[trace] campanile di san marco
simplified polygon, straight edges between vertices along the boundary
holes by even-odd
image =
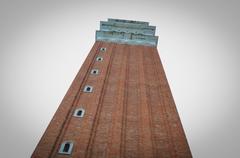
[[[96,32],[96,40],[80,70],[76,76],[38,144],[33,153],[31,158],[139,158],[191,158],[192,156],[169,86],[159,55],[157,48],[158,38],[155,34],[156,26],[150,26],[148,22],[117,19],[107,19],[108,21],[100,21],[100,30]]]

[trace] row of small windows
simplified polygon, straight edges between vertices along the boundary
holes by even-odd
[[[106,48],[105,47],[101,47],[100,50],[100,52],[106,52]],[[103,61],[103,58],[98,56],[96,59],[96,61]]]
[[[73,147],[73,142],[71,141],[64,141],[61,145],[59,151],[57,151],[61,154],[70,155],[72,151]],[[79,108],[75,110],[73,116],[76,117],[80,117],[80,118],[84,116],[85,110],[83,108]]]
[[[85,86],[83,91],[89,93],[93,91],[93,87],[88,85]],[[92,69],[91,71],[91,75],[92,74],[96,75],[99,74],[99,70],[97,69]],[[96,59],[96,61],[103,61],[103,57],[98,56]],[[106,50],[107,49],[103,47],[99,50],[105,52]]]
[[[70,155],[72,153],[73,147],[73,142],[71,141],[64,141],[61,145],[59,151],[57,151],[61,154]],[[74,117],[78,117],[82,118],[84,116],[85,110],[83,108],[79,108],[75,110],[73,114]],[[93,87],[89,85],[86,85],[83,90],[84,92],[89,93],[93,92]],[[97,75],[99,74],[99,70],[97,69],[92,69],[90,74]],[[103,58],[102,57],[98,57],[97,56],[96,61],[103,61]],[[105,52],[106,50],[107,49],[103,47],[101,48],[100,49],[101,52]]]
[[[61,145],[59,151],[57,152],[61,154],[70,155],[72,152],[73,146],[73,142],[71,141],[64,141]],[[79,108],[75,110],[73,116],[76,117],[80,117],[80,118],[84,116],[85,110],[83,108]]]

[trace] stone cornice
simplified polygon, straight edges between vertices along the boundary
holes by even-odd
[[[130,20],[114,19],[108,19],[108,21],[107,22],[101,21],[100,24],[100,30],[96,31],[96,41],[105,41],[110,42],[123,43],[135,45],[138,45],[157,46],[158,38],[155,34],[156,27],[154,26],[149,26],[149,22],[135,21]]]

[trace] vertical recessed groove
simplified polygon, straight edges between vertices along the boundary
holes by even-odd
[[[107,71],[106,76],[103,83],[103,87],[100,94],[101,94],[100,99],[99,97],[99,102],[98,102],[96,115],[95,115],[92,128],[88,144],[87,146],[85,158],[90,158],[92,153],[92,146],[94,142],[94,137],[95,139],[98,124],[100,116],[101,110],[102,110],[103,100],[106,90],[107,86],[107,83],[108,81],[111,68],[112,60],[115,53],[115,45],[113,45],[113,49],[112,49],[110,57],[108,66],[107,67]]]
[[[108,146],[109,146],[109,150],[107,154],[107,158],[112,156],[113,155],[113,151],[112,153],[113,147],[111,146],[114,146],[113,142],[114,132],[117,122],[116,123],[117,119],[115,117],[116,115],[120,115],[118,114],[117,113],[119,108],[122,108],[121,113],[121,117],[119,117],[121,121],[121,119],[123,114],[124,99],[124,95],[121,94],[124,94],[125,88],[121,89],[121,87],[124,87],[125,80],[126,74],[125,75],[126,69],[126,55],[127,55],[124,50],[126,49],[126,45],[124,45],[123,49],[121,49],[120,49],[121,51],[119,52],[117,53],[121,53],[123,54],[121,58],[121,70],[120,77],[117,90],[118,90],[117,96],[118,96],[116,103],[116,105],[119,107],[115,107],[115,110],[112,116],[112,122],[111,133],[111,137],[110,135]],[[122,130],[120,130],[120,141],[121,141],[121,134]],[[121,154],[121,146],[120,146],[119,150]],[[121,145],[121,142],[120,143],[119,141],[120,145]],[[121,126],[122,128],[122,123]]]
[[[125,71],[126,77],[124,87],[124,91],[125,91],[124,95],[123,110],[122,122],[121,139],[121,149],[120,158],[124,158],[125,156],[125,150],[126,144],[125,146],[126,136],[126,121],[127,117],[126,116],[127,110],[127,106],[128,90],[128,83],[129,73],[128,75],[129,69],[129,59],[130,53],[128,48],[126,52],[127,53],[127,57],[126,72]]]
[[[137,105],[137,112],[138,128],[138,149],[137,147],[138,158],[142,158],[142,156],[145,156],[139,153],[143,152],[144,154],[144,150],[141,150],[141,144],[139,143],[142,143],[142,137],[141,139],[142,133],[142,128],[141,124],[142,126],[141,118],[142,120],[141,109],[141,98],[140,100],[141,95],[140,92],[141,94],[140,83],[140,66],[139,62],[136,62],[137,66],[136,64],[137,70],[137,82],[136,86],[137,85],[136,89],[137,93],[137,98],[140,98],[136,100],[138,101]],[[140,54],[142,54],[138,51],[142,51],[138,49],[141,47],[136,47],[135,46],[134,51],[138,52],[135,54],[137,54],[136,59],[138,61],[140,61]]]
[[[68,112],[67,113],[66,117],[62,125],[61,126],[60,131],[56,139],[49,155],[49,158],[53,157],[57,149],[56,148],[61,142],[69,124],[70,118],[71,120],[71,115],[75,106],[76,106],[78,101],[80,97],[82,87],[86,81],[89,75],[90,70],[92,66],[93,65],[95,60],[94,60],[97,55],[97,51],[101,46],[101,44],[100,43],[96,43],[99,44],[95,47],[98,48],[94,50],[95,52],[95,53],[91,62],[84,76],[83,80],[80,85],[76,95],[75,96],[75,97]]]
[[[164,111],[163,115],[164,113],[164,121],[167,128],[166,127],[167,131],[169,146],[168,145],[169,151],[173,151],[169,149],[175,149],[173,150],[175,151],[170,153],[172,157],[176,157],[177,156],[176,153],[174,143],[173,145],[172,132],[170,126],[169,127],[168,116],[167,111],[163,99],[165,98],[161,97],[161,90],[159,89],[162,89],[161,83],[160,84],[157,89],[158,91],[158,95],[159,99],[161,102],[162,103],[161,107],[162,107]],[[159,73],[156,65],[155,59],[153,55],[154,51],[153,53],[153,49],[151,49],[151,56],[153,61],[154,71],[154,72],[156,79],[160,81],[161,82],[161,80],[159,76],[160,72]],[[171,148],[170,146],[171,144]]]
[[[153,120],[153,114],[152,116],[153,110],[151,104],[150,104],[148,99],[147,99],[149,112],[150,116],[149,118],[150,122],[151,133],[151,137],[153,141],[152,140],[153,144],[153,150],[156,158],[157,158],[159,154],[158,155],[158,151],[154,148],[158,145],[156,145],[156,140],[155,142],[156,138],[156,137],[154,133],[155,129],[154,131]],[[146,89],[147,94],[147,98],[149,98],[150,96],[149,97],[150,91],[148,87]]]
[[[153,126],[152,115],[152,111],[149,101],[147,94],[148,96],[146,84],[145,71],[146,71],[145,68],[145,58],[144,56],[146,47],[145,49],[145,46],[141,54],[141,62],[143,70],[142,69],[143,73],[142,75],[143,77],[144,85],[145,89],[144,89],[146,93],[146,100],[148,112],[149,118],[148,116],[149,121],[151,136],[150,134],[152,146],[153,155],[153,158],[157,158],[156,151],[156,144],[153,132]],[[148,51],[147,53],[149,53]]]

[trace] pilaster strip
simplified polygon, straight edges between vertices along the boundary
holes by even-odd
[[[103,103],[102,104],[103,100],[106,90],[106,88],[108,84],[107,84],[109,77],[111,67],[114,54],[115,54],[115,44],[112,50],[109,63],[107,69],[106,77],[105,77],[102,90],[101,91],[101,95],[99,99],[99,103],[98,101],[96,116],[94,117],[93,126],[91,132],[89,141],[87,146],[85,158],[90,158],[91,156],[92,147],[94,140],[94,139],[96,135],[97,126],[99,121],[101,111]]]
[[[177,157],[174,144],[173,145],[172,133],[168,120],[168,116],[165,103],[164,104],[164,100],[163,96],[161,96],[162,91],[160,90],[163,88],[161,82],[157,89],[158,91],[158,95],[159,99],[161,102],[161,108],[163,109],[164,121],[166,126],[169,143],[169,149],[174,149],[174,151],[170,153],[172,157]],[[153,61],[154,69],[154,75],[155,73],[156,80],[161,81],[161,77],[160,79],[159,74],[162,74],[158,71],[156,63],[155,58],[153,55],[153,53],[155,53],[153,49],[151,49],[152,61]],[[173,150],[168,150],[171,151]]]
[[[56,147],[60,146],[63,137],[66,131],[72,116],[72,114],[74,110],[75,106],[77,106],[77,104],[80,98],[81,92],[82,89],[84,84],[85,84],[91,70],[91,68],[95,61],[94,59],[96,58],[98,51],[101,46],[100,42],[99,42],[93,51],[95,52],[92,60],[91,61],[85,74],[83,80],[79,86],[79,88],[71,106],[68,111],[66,118],[61,126],[60,131],[54,143],[53,147],[49,156],[49,158],[53,158],[57,152],[58,148]],[[81,69],[79,72],[80,73]]]
[[[128,86],[129,70],[129,58],[130,54],[128,49],[126,50],[127,54],[126,69],[125,71],[126,77],[124,85],[124,92],[125,90],[124,97],[123,112],[122,123],[121,140],[121,152],[120,157],[123,158],[125,157],[125,152],[126,144],[125,146],[126,136],[126,124],[127,120],[125,119],[127,119],[126,114],[127,116],[127,106],[128,90]]]
[[[122,118],[124,114],[123,110],[124,102],[124,91],[125,91],[124,87],[126,75],[126,68],[127,62],[126,64],[127,58],[127,53],[125,52],[126,46],[127,45],[121,46],[123,45],[117,45],[122,49],[119,49],[124,51],[119,51],[119,53],[122,53],[121,60],[121,70],[119,76],[118,88],[116,89],[118,90],[115,107],[113,111],[114,111],[112,117],[112,121],[111,123],[112,125],[110,129],[110,136],[108,142],[109,151],[107,151],[107,157],[113,157],[120,158],[121,148],[121,138],[122,126],[123,126],[122,122],[118,121],[123,119]],[[120,148],[116,149],[116,145],[120,146],[118,147]],[[119,124],[121,123],[121,127]]]
[[[152,152],[152,157],[156,157],[156,145],[153,133],[152,116],[151,108],[147,95],[146,83],[145,74],[145,62],[144,53],[148,53],[147,50],[148,47],[143,46],[140,52],[141,59],[140,57],[140,61],[140,78],[140,88],[142,93],[141,98],[141,105],[147,107],[147,111],[143,111],[142,109],[142,113],[145,112],[148,119],[149,126],[145,127],[142,128],[146,128],[148,131],[148,127],[150,132],[150,137]]]

